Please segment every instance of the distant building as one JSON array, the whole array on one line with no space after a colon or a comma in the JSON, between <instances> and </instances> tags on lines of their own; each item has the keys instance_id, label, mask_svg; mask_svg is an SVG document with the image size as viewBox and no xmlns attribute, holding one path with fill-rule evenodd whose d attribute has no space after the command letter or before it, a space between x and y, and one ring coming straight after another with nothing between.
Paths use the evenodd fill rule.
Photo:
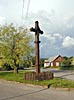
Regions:
<instances>
[{"instance_id":1,"label":"distant building","mask_svg":"<svg viewBox=\"0 0 74 100\"><path fill-rule=\"evenodd\" d=\"M51 57L47 60L44 61L44 67L52 66L57 67L55 66L59 66L60 62L61 62L65 59L60 55L52 57Z\"/></svg>"}]
</instances>

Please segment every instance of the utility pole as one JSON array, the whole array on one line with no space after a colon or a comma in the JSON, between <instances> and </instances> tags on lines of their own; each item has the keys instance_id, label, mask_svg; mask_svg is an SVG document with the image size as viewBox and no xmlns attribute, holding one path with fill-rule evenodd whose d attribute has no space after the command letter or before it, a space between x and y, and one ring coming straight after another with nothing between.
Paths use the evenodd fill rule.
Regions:
<instances>
[{"instance_id":1,"label":"utility pole","mask_svg":"<svg viewBox=\"0 0 74 100\"><path fill-rule=\"evenodd\" d=\"M43 34L43 30L42 32L39 27L39 22L37 20L35 23L35 28L31 27L33 28L30 28L30 31L35 32L35 40L34 44L35 42L36 55L36 65L35 63L36 71L36 75L39 75L40 71L40 63L39 58L40 60L39 53L39 42L40 44L39 37L39 33L42 34Z\"/></svg>"}]
</instances>

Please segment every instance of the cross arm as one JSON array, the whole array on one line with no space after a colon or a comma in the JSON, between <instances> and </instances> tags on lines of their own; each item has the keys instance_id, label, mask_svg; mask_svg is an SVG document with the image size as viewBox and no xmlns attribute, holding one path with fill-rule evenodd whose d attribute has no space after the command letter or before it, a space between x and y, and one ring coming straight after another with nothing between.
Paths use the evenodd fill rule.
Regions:
<instances>
[{"instance_id":1,"label":"cross arm","mask_svg":"<svg viewBox=\"0 0 74 100\"><path fill-rule=\"evenodd\" d=\"M40 27L37 31L35 28L31 27L30 30L30 31L34 32L39 31L39 33L43 34L43 32L44 31L40 30Z\"/></svg>"},{"instance_id":2,"label":"cross arm","mask_svg":"<svg viewBox=\"0 0 74 100\"><path fill-rule=\"evenodd\" d=\"M35 28L31 27L30 30L30 31L35 32L36 32Z\"/></svg>"},{"instance_id":3,"label":"cross arm","mask_svg":"<svg viewBox=\"0 0 74 100\"><path fill-rule=\"evenodd\" d=\"M43 34L43 31L39 29L39 33Z\"/></svg>"}]
</instances>

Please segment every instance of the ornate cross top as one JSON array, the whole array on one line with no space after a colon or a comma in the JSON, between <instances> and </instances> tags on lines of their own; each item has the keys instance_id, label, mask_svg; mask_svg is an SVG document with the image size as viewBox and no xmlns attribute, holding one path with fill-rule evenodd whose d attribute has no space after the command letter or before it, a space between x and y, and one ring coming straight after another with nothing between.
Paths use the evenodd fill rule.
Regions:
<instances>
[{"instance_id":1,"label":"ornate cross top","mask_svg":"<svg viewBox=\"0 0 74 100\"><path fill-rule=\"evenodd\" d=\"M31 27L33 28L30 28L30 31L35 32L35 42L36 54L36 65L35 63L36 71L36 75L39 75L40 71L40 67L39 56L39 42L40 44L39 37L39 33L43 34L43 30L42 32L39 27L39 22L37 20L35 23L35 28Z\"/></svg>"},{"instance_id":2,"label":"ornate cross top","mask_svg":"<svg viewBox=\"0 0 74 100\"><path fill-rule=\"evenodd\" d=\"M42 32L39 27L39 22L37 20L35 23L35 28L31 27L33 28L30 28L30 31L43 34L43 30Z\"/></svg>"}]
</instances>

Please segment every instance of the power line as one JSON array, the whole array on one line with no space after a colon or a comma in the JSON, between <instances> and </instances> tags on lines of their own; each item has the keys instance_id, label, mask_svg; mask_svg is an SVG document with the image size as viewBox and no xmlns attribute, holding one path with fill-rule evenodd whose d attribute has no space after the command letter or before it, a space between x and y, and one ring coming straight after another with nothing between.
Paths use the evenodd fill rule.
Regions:
<instances>
[{"instance_id":1,"label":"power line","mask_svg":"<svg viewBox=\"0 0 74 100\"><path fill-rule=\"evenodd\" d=\"M24 0L23 0L22 5L22 18L23 20L24 8Z\"/></svg>"},{"instance_id":2,"label":"power line","mask_svg":"<svg viewBox=\"0 0 74 100\"><path fill-rule=\"evenodd\" d=\"M27 8L26 15L26 19L28 16L30 4L30 0L28 0Z\"/></svg>"},{"instance_id":3,"label":"power line","mask_svg":"<svg viewBox=\"0 0 74 100\"><path fill-rule=\"evenodd\" d=\"M24 2L27 0L24 0L22 2L22 18L21 23L22 23L24 19L26 21L28 17L29 10L30 4L30 0L28 0L26 1L28 2ZM25 17L24 14L24 7L26 11L25 12ZM26 5L26 3L27 3L27 4Z\"/></svg>"}]
</instances>

